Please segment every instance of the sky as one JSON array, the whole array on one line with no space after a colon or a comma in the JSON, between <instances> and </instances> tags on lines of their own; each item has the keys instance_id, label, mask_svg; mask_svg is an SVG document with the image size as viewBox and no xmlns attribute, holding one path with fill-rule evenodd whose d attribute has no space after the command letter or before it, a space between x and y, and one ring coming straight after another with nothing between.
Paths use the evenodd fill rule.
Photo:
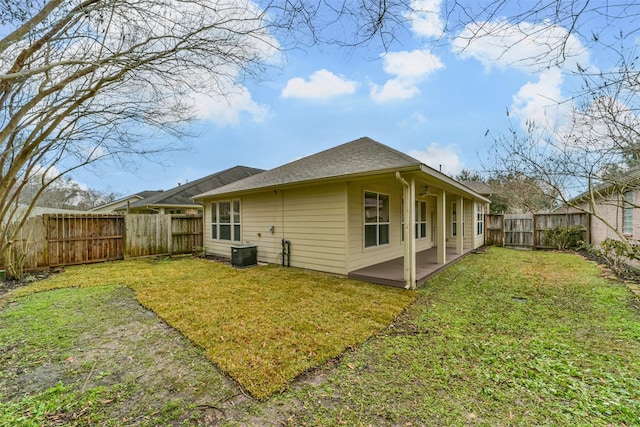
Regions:
<instances>
[{"instance_id":1,"label":"sky","mask_svg":"<svg viewBox=\"0 0 640 427\"><path fill-rule=\"evenodd\" d=\"M494 137L506 133L510 121L520 127L528 119L549 120L549 108L570 97L576 82L572 75L576 64L598 70L612 65L606 54L591 50L578 39L570 39L567 52L572 58L560 67L549 66L544 40L564 35L567 30L561 26L537 32L535 22L517 27L499 18L487 24L495 26L494 37L484 38L460 51L458 38L465 29L452 34L442 34L442 22L438 15L411 16L412 24L386 52L378 43L351 49L325 45L287 50L259 80L244 80L234 94L225 99L197 98L198 119L190 129L196 136L187 140L189 147L140 164L134 171L112 168L74 174L73 178L89 188L126 195L145 190L167 189L237 165L269 169L364 136L404 152L453 177L463 169L482 171ZM499 46L506 40L518 37L522 29L535 32L540 39L532 39L505 54ZM440 0L420 0L434 10L438 10ZM436 48L433 41L438 37L442 41Z\"/></svg>"}]
</instances>

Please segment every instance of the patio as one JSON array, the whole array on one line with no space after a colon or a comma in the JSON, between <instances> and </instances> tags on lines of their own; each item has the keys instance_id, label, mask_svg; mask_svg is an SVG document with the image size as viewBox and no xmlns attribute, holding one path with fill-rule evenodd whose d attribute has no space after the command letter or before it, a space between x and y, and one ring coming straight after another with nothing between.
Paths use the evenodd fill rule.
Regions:
<instances>
[{"instance_id":1,"label":"patio","mask_svg":"<svg viewBox=\"0 0 640 427\"><path fill-rule=\"evenodd\" d=\"M398 287L405 287L404 274L404 260L402 256L388 261L350 272L347 277L357 280ZM460 259L472 251L471 249L467 249L461 254L457 254L454 248L447 248L446 255L447 264L439 264L436 262L437 256L437 248L435 247L416 253L416 285L419 286L423 285L429 277Z\"/></svg>"}]
</instances>

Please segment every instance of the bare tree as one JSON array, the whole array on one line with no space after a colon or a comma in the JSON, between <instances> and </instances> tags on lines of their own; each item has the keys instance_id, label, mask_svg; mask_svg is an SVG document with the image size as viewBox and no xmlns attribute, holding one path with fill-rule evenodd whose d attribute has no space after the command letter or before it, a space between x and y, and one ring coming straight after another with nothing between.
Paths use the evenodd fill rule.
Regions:
<instances>
[{"instance_id":1,"label":"bare tree","mask_svg":"<svg viewBox=\"0 0 640 427\"><path fill-rule=\"evenodd\" d=\"M583 87L587 95L575 98L568 120L559 122L554 128L528 121L527 130L523 132L512 126L509 134L497 136L490 156L490 170L495 174L503 173L522 176L539 183L547 196L551 197L555 206L562 205L591 214L615 233L621 242L631 249L631 243L616 223L612 223L603 210L607 205L620 206L625 203L623 193L640 185L637 160L640 155L640 119L636 113L640 107L639 73L631 71L625 62L620 70L609 76L600 75L594 85L595 76L585 75Z\"/></svg>"},{"instance_id":2,"label":"bare tree","mask_svg":"<svg viewBox=\"0 0 640 427\"><path fill-rule=\"evenodd\" d=\"M259 78L264 69L273 65L283 46L273 35L289 34L288 44L303 37L310 43L329 41L322 29L345 25L345 20L356 24L345 36L345 44L357 45L378 36L384 41L393 39L394 28L411 2L380 0L338 3L329 1L275 0L261 7L250 0L26 0L25 2L0 2L0 202L0 258L11 246L14 234L20 230L29 213L49 186L73 171L107 160L124 166L144 155L150 155L175 147L177 138L185 135L185 123L194 118L194 95L200 93L223 97L242 89L241 82L247 78ZM20 208L21 192L39 176L40 184L25 209ZM175 136L170 146L159 144L158 134Z\"/></svg>"},{"instance_id":3,"label":"bare tree","mask_svg":"<svg viewBox=\"0 0 640 427\"><path fill-rule=\"evenodd\" d=\"M640 124L638 116L640 105L640 71L638 67L637 37L639 31L640 5L630 1L536 0L527 3L496 0L473 1L445 0L448 28L456 33L454 44L457 53L476 53L481 45L485 63L498 61L530 70L561 69L568 76L576 77L580 82L566 99L549 100L549 105L562 114L537 123L529 120L523 128L512 125L506 134L495 137L488 168L494 175L519 176L540 184L542 191L560 203L592 214L614 232L622 243L630 249L631 243L616 225L609 222L601 207L603 203L622 204L624 191L640 183L634 171L640 157ZM596 50L615 62L597 67L590 60L590 52Z\"/></svg>"},{"instance_id":4,"label":"bare tree","mask_svg":"<svg viewBox=\"0 0 640 427\"><path fill-rule=\"evenodd\" d=\"M29 204L36 199L36 205L41 207L66 209L75 210L88 210L106 203L116 200L119 196L117 193L105 191L94 190L86 187L69 177L62 177L47 185L46 188L37 199L35 196L41 190L43 177L39 173L30 179L29 183L23 187L20 193L20 203L24 206Z\"/></svg>"},{"instance_id":5,"label":"bare tree","mask_svg":"<svg viewBox=\"0 0 640 427\"><path fill-rule=\"evenodd\" d=\"M528 57L514 56L514 66L519 62L537 66L541 69L571 61L575 61L578 45L588 48L595 48L617 54L626 40L635 46L635 39L640 31L637 22L640 17L640 8L636 2L622 0L617 2L605 1L561 0L533 0L529 2L512 2L501 0L444 0L443 10L449 31L456 33L457 48L461 51L484 39L491 39L496 57L487 59L493 60L509 58L511 52L524 49L532 54Z\"/></svg>"}]
</instances>

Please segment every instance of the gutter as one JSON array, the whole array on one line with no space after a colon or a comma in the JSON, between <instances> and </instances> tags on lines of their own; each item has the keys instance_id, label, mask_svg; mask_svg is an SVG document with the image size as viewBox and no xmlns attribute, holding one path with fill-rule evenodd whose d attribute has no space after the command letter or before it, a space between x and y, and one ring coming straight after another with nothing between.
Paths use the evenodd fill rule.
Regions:
<instances>
[{"instance_id":1,"label":"gutter","mask_svg":"<svg viewBox=\"0 0 640 427\"><path fill-rule=\"evenodd\" d=\"M420 171L420 164L405 167L361 172L343 175L339 175L327 176L319 178L312 178L299 181L274 183L261 186L224 191L224 188L228 186L234 186L235 182L201 194L190 197L194 202L203 201L210 198L231 197L241 196L248 193L252 193L260 191L269 191L292 188L308 185L311 183L325 184L323 183L340 182L346 180L360 178L380 174L395 173L399 170L403 172Z\"/></svg>"}]
</instances>

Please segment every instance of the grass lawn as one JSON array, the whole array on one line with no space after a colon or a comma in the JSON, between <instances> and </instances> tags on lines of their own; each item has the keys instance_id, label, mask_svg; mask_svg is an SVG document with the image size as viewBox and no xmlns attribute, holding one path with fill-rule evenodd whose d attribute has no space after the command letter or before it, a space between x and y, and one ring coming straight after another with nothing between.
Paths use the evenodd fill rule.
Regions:
<instances>
[{"instance_id":1,"label":"grass lawn","mask_svg":"<svg viewBox=\"0 0 640 427\"><path fill-rule=\"evenodd\" d=\"M358 282L331 275L273 266L262 266L241 270L207 260L187 258L170 259L142 259L67 268L64 273L18 290L16 296L41 290L69 287L86 287L110 285L125 285L134 290L138 301L205 350L207 356L255 397L263 399L275 392L284 390L290 381L305 371L339 355L345 348L357 345L384 328L416 298L416 293Z\"/></svg>"},{"instance_id":2,"label":"grass lawn","mask_svg":"<svg viewBox=\"0 0 640 427\"><path fill-rule=\"evenodd\" d=\"M632 293L621 283L603 278L597 266L575 255L552 252L524 252L494 247L485 254L471 255L435 277L420 293L421 297L393 326L348 355L336 369L327 372L327 380L322 386L298 390L298 397L311 406L295 414L297 422L320 425L447 425L536 426L540 425L587 426L640 426L640 312L634 307Z\"/></svg>"},{"instance_id":3,"label":"grass lawn","mask_svg":"<svg viewBox=\"0 0 640 427\"><path fill-rule=\"evenodd\" d=\"M200 260L140 260L73 268L60 275L8 294L11 302L0 309L0 403L0 423L10 419L16 425L66 425L98 423L102 425L348 425L361 426L448 425L535 426L541 425L640 426L640 313L629 290L619 282L602 277L598 267L576 255L551 252L525 252L493 248L484 253L470 255L438 275L416 293L353 282L321 274L272 267L237 270ZM83 365L78 374L49 385L15 380L43 370L41 378L56 372L54 366ZM244 399L233 383L202 362L204 353L231 375L248 375L238 381L262 399ZM136 298L204 349L194 348L175 331L162 329L134 300L128 287L134 290ZM37 290L81 285L88 288L42 292L19 298ZM315 364L320 366L296 382L289 380ZM79 347L97 348L84 355L77 353ZM142 359L132 375L128 371L137 358ZM114 341L129 347L110 349Z\"/></svg>"}]
</instances>

